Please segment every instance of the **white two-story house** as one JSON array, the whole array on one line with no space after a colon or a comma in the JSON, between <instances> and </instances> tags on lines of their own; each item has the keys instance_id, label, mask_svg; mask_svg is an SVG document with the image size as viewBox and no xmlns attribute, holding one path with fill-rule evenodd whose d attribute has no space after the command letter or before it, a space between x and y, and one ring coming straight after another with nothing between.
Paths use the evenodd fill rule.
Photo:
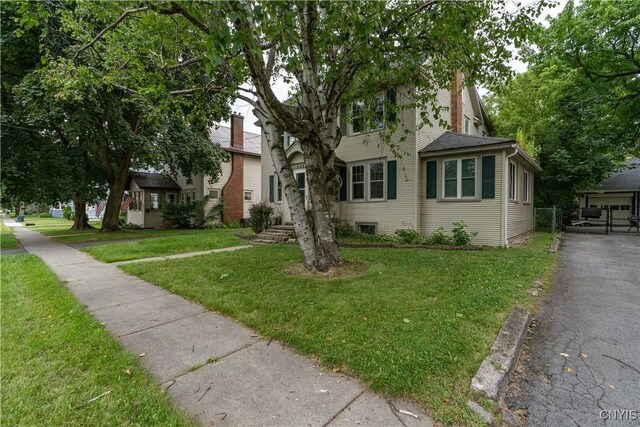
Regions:
<instances>
[{"instance_id":1,"label":"white two-story house","mask_svg":"<svg viewBox=\"0 0 640 427\"><path fill-rule=\"evenodd\" d=\"M361 107L357 102L351 105L350 119L341 121L343 137L336 153L341 181L340 193L335 205L336 216L363 232L392 234L399 229L413 229L426 237L442 226L447 232L453 228L452 223L461 220L468 224L468 231L477 233L471 243L492 246L508 246L511 239L533 230L533 176L541 170L537 163L520 148L513 139L489 137L492 125L475 87L462 87L459 74L452 90L439 90L438 103L449 108L448 127L421 126L421 114L414 108L400 109L400 122L390 141L400 146L401 156L396 157L378 135L385 126L385 113L381 102L379 120L368 126L360 119ZM262 180L263 196L281 213L284 223L292 220L263 135L262 148ZM301 190L306 192L305 164L299 144L285 133L285 146ZM387 91L386 102L409 105L412 87L398 87ZM432 123L439 123L432 113Z\"/></svg>"}]
</instances>

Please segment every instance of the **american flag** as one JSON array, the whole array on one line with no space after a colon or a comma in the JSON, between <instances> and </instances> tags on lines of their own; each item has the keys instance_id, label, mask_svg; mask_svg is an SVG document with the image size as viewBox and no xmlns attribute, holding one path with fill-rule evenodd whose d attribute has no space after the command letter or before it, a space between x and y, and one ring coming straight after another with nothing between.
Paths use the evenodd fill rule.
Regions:
<instances>
[{"instance_id":1,"label":"american flag","mask_svg":"<svg viewBox=\"0 0 640 427\"><path fill-rule=\"evenodd\" d=\"M120 211L125 213L133 201L133 197L132 197L128 194L124 194L123 197L123 201L122 199Z\"/></svg>"},{"instance_id":2,"label":"american flag","mask_svg":"<svg viewBox=\"0 0 640 427\"><path fill-rule=\"evenodd\" d=\"M95 216L99 218L104 209L106 205L106 201L99 201L96 207L95 212Z\"/></svg>"}]
</instances>

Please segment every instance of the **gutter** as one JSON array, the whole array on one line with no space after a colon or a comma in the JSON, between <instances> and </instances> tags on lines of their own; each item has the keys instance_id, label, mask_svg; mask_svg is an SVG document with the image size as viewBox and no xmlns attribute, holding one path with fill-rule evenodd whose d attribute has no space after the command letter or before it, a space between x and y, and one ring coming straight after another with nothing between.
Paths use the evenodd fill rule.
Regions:
<instances>
[{"instance_id":1,"label":"gutter","mask_svg":"<svg viewBox=\"0 0 640 427\"><path fill-rule=\"evenodd\" d=\"M503 167L503 198L502 202L503 232L504 239L503 241L503 245L506 249L509 247L508 242L508 214L509 192L509 181L508 177L509 169L509 160L513 157L519 153L518 148L516 144L512 144L511 146L514 150L512 154L507 155Z\"/></svg>"}]
</instances>

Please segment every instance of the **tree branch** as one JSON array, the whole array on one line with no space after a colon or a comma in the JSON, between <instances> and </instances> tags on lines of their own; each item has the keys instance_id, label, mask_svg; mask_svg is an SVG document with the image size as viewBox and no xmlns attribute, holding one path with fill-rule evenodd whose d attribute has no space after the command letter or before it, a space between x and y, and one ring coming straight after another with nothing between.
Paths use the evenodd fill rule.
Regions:
<instances>
[{"instance_id":1,"label":"tree branch","mask_svg":"<svg viewBox=\"0 0 640 427\"><path fill-rule=\"evenodd\" d=\"M74 63L76 61L80 53L81 53L88 48L91 47L99 40L103 37L105 33L115 28L128 16L135 13L144 12L150 9L147 7L141 7L143 8L132 9L126 10L118 19L98 33L88 44L80 48L75 54L73 58Z\"/></svg>"},{"instance_id":2,"label":"tree branch","mask_svg":"<svg viewBox=\"0 0 640 427\"><path fill-rule=\"evenodd\" d=\"M147 3L149 8L159 14L166 15L170 15L177 14L181 15L190 22L196 27L206 34L210 34L211 32L210 28L204 23L196 18L192 15L178 3L171 2L169 8L161 8L149 1Z\"/></svg>"},{"instance_id":3,"label":"tree branch","mask_svg":"<svg viewBox=\"0 0 640 427\"><path fill-rule=\"evenodd\" d=\"M197 57L178 63L178 64L162 68L166 71L170 71L174 70L191 65L200 61L203 60L203 57Z\"/></svg>"}]
</instances>

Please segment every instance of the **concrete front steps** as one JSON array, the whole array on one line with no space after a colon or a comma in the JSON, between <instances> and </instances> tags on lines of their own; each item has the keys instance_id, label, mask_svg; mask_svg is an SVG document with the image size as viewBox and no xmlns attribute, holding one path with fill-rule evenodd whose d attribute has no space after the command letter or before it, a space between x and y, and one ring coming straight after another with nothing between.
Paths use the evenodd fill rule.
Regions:
<instances>
[{"instance_id":1,"label":"concrete front steps","mask_svg":"<svg viewBox=\"0 0 640 427\"><path fill-rule=\"evenodd\" d=\"M274 243L281 242L281 243L295 240L295 231L293 225L276 225L267 230L265 230L255 236L255 238L251 241L258 243Z\"/></svg>"}]
</instances>

